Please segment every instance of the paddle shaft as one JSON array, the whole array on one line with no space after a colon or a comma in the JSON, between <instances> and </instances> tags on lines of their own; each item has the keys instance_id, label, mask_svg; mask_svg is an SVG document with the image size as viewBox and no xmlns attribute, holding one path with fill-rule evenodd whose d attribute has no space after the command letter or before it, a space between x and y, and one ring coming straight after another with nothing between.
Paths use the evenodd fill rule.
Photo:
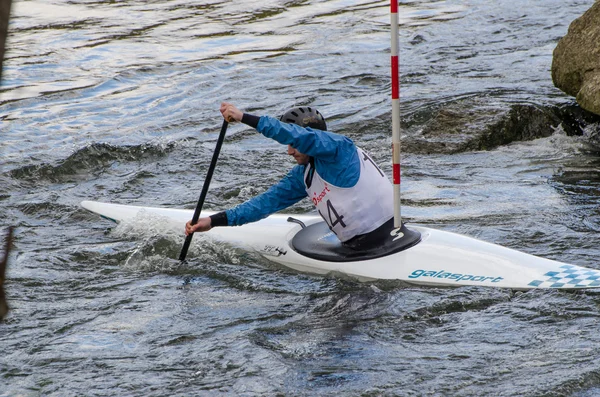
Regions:
<instances>
[{"instance_id":1,"label":"paddle shaft","mask_svg":"<svg viewBox=\"0 0 600 397\"><path fill-rule=\"evenodd\" d=\"M191 223L193 225L197 223L200 216L212 177L219 155L222 144L224 140L225 134L228 126L228 122L224 120L221 129L220 133L207 174L195 211ZM179 261L184 261L193 237L193 232L186 237L186 238L179 257Z\"/></svg>"}]
</instances>

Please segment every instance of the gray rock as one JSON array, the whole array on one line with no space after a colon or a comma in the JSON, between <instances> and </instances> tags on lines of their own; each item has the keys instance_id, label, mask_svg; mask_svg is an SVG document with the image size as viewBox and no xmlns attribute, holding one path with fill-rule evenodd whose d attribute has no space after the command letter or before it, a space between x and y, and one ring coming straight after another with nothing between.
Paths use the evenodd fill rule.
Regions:
<instances>
[{"instance_id":1,"label":"gray rock","mask_svg":"<svg viewBox=\"0 0 600 397\"><path fill-rule=\"evenodd\" d=\"M589 142L591 147L600 149L600 116L585 110L573 100L559 105L537 103L522 101L510 101L505 98L484 97L459 98L442 102L426 104L402 116L401 126L402 142L402 152L424 154L451 154L471 151L490 150L515 142L531 140L550 136L558 130L567 135L581 137L582 142ZM346 135L355 140L360 138L364 143L372 140L389 139L391 114L387 113L378 118L337 127Z\"/></svg>"},{"instance_id":2,"label":"gray rock","mask_svg":"<svg viewBox=\"0 0 600 397\"><path fill-rule=\"evenodd\" d=\"M566 35L558 42L553 54L552 77L554 85L569 95L574 96L581 107L600 116L600 2L596 1L593 6L580 17L572 22Z\"/></svg>"},{"instance_id":3,"label":"gray rock","mask_svg":"<svg viewBox=\"0 0 600 397\"><path fill-rule=\"evenodd\" d=\"M403 146L407 151L415 153L454 153L477 150L488 150L517 141L524 141L552 135L562 121L558 115L550 109L528 103L515 103L511 104L472 98L453 102L445 104L432 112L426 122L418 126L412 126L403 138Z\"/></svg>"}]
</instances>

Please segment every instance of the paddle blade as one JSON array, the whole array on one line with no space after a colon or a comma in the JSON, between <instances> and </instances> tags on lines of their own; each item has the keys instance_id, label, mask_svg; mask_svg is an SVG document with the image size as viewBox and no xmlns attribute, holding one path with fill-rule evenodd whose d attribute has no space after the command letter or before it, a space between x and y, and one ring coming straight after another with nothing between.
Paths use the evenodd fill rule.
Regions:
<instances>
[{"instance_id":1,"label":"paddle blade","mask_svg":"<svg viewBox=\"0 0 600 397\"><path fill-rule=\"evenodd\" d=\"M188 249L189 249L192 239L193 234L189 234L191 235L186 236L186 238L181 251L180 254L179 259L181 262L185 261Z\"/></svg>"}]
</instances>

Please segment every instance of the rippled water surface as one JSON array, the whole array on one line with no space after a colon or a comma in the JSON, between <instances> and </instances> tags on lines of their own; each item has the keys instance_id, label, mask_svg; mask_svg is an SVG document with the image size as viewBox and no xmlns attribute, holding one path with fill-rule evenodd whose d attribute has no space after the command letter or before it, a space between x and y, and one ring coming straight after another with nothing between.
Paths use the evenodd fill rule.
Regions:
<instances>
[{"instance_id":1,"label":"rippled water surface","mask_svg":"<svg viewBox=\"0 0 600 397\"><path fill-rule=\"evenodd\" d=\"M97 1L15 0L0 98L1 133L0 210L3 225L17 226L5 287L13 311L0 328L0 396L191 396L195 395L290 396L592 396L600 394L600 295L596 292L516 291L479 288L421 288L393 282L360 283L337 275L318 277L286 270L251 253L197 235L184 266L176 260L183 241L182 233L149 221L115 225L79 208L81 199L140 205L194 208L213 151L220 123L219 102L229 100L250 113L276 115L296 104L319 106L331 129L351 136L390 172L389 3L377 1ZM403 215L407 221L465 234L541 256L600 269L599 154L582 136L568 136L559 125L543 138L501 146L489 151L429 154L410 150L403 154ZM550 75L553 49L572 21L588 9L594 1L415 1L400 1L401 88L404 135L416 134L440 106L462 100L485 100L490 107L524 103L545 109L573 101L553 87ZM216 211L233 206L268 188L293 166L283 147L238 124L229 129L205 206ZM312 210L310 203L303 201L289 211L301 214Z\"/></svg>"}]
</instances>

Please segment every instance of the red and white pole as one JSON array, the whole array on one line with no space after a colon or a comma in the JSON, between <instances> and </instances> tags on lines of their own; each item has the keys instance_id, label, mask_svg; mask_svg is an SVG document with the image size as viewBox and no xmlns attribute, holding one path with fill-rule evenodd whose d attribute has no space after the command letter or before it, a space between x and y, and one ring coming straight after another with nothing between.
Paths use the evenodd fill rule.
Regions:
<instances>
[{"instance_id":1,"label":"red and white pole","mask_svg":"<svg viewBox=\"0 0 600 397\"><path fill-rule=\"evenodd\" d=\"M392 154L393 172L394 212L394 228L400 228L402 223L401 216L401 198L400 185L401 179L400 156L401 151L400 140L400 108L399 93L400 89L399 78L399 30L398 7L398 0L391 0L390 8L391 14L391 70L392 92Z\"/></svg>"}]
</instances>

